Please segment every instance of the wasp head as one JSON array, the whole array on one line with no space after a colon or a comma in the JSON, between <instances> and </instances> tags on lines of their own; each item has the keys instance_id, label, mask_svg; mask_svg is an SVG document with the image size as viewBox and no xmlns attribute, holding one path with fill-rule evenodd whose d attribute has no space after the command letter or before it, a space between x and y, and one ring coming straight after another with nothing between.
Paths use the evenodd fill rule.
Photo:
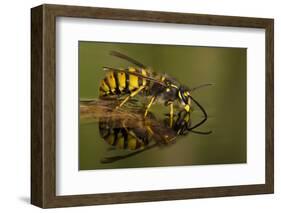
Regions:
<instances>
[{"instance_id":1,"label":"wasp head","mask_svg":"<svg viewBox=\"0 0 281 213\"><path fill-rule=\"evenodd\" d=\"M178 96L181 104L184 105L185 110L188 112L190 111L190 103L191 105L190 93L188 89L189 88L187 88L184 86L180 86L179 90L178 91Z\"/></svg>"}]
</instances>

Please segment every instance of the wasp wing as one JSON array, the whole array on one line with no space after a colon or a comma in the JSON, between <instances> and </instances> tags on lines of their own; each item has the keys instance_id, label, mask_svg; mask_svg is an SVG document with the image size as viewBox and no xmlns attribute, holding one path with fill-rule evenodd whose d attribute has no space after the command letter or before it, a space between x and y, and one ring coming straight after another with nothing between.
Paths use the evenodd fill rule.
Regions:
<instances>
[{"instance_id":1,"label":"wasp wing","mask_svg":"<svg viewBox=\"0 0 281 213\"><path fill-rule=\"evenodd\" d=\"M151 149L157 147L157 144L155 143L151 145L139 150L137 150L133 152L128 153L128 154L114 156L108 157L104 157L102 160L101 158L101 163L105 164L108 163L113 163L117 161L121 160L134 156Z\"/></svg>"},{"instance_id":2,"label":"wasp wing","mask_svg":"<svg viewBox=\"0 0 281 213\"><path fill-rule=\"evenodd\" d=\"M144 65L138 61L124 54L117 51L110 51L110 55L123 59L141 68L145 69L147 67Z\"/></svg>"},{"instance_id":3,"label":"wasp wing","mask_svg":"<svg viewBox=\"0 0 281 213\"><path fill-rule=\"evenodd\" d=\"M149 81L151 81L165 87L167 87L167 85L163 82L157 79L151 77L145 76L140 73L134 72L132 72L127 69L120 69L109 67L103 67L103 70L108 71L106 72L112 71L122 73L126 73L130 75L132 75L145 79Z\"/></svg>"}]
</instances>

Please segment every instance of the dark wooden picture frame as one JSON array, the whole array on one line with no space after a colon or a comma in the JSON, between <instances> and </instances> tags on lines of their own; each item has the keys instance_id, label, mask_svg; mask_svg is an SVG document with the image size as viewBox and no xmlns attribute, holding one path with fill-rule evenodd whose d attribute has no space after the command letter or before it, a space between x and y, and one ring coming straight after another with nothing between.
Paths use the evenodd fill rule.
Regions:
<instances>
[{"instance_id":1,"label":"dark wooden picture frame","mask_svg":"<svg viewBox=\"0 0 281 213\"><path fill-rule=\"evenodd\" d=\"M31 203L42 208L90 205L122 203L154 201L229 196L274 193L274 19L239 17L176 13L119 9L55 5L42 5L31 9L31 115ZM265 184L249 185L242 185L200 188L131 192L78 195L60 196L56 196L56 78L56 70L55 66L56 62L56 17L68 17L136 21L167 23L188 24L218 26L244 27L251 28L260 28L265 29L266 39L265 43L266 45L266 117L265 121L266 125L265 150L266 161L265 166Z\"/></svg>"}]
</instances>

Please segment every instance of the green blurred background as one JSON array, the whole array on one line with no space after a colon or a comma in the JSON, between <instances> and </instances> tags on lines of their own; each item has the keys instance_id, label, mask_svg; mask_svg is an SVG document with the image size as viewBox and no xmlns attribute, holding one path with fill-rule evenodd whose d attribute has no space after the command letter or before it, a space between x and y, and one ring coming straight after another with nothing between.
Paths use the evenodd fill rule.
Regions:
<instances>
[{"instance_id":1,"label":"green blurred background","mask_svg":"<svg viewBox=\"0 0 281 213\"><path fill-rule=\"evenodd\" d=\"M84 121L80 118L79 139L79 170L103 169L171 166L217 164L242 163L246 163L246 62L247 50L244 48L232 48L210 47L143 44L93 42L79 41L79 81L80 99L89 99L98 97L99 85L100 80L104 78L105 74L101 67L106 66L119 68L122 67L126 68L132 65L125 61L109 55L110 50L115 50L134 58L158 72L167 73L177 79L183 84L191 88L204 83L212 83L214 86L203 88L193 93L193 97L201 103L208 113L209 117L206 123L196 130L211 130L214 132L209 135L190 134L177 140L172 146L155 148L132 157L109 164L103 164L99 162L103 157L108 155L108 151L109 145L100 137L97 123Z\"/></svg>"}]
</instances>

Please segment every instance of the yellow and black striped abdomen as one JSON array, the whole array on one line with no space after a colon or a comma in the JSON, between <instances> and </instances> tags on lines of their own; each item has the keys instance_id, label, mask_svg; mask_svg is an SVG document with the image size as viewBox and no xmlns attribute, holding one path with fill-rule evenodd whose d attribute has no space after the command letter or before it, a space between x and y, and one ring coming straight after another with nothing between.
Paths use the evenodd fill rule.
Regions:
<instances>
[{"instance_id":1,"label":"yellow and black striped abdomen","mask_svg":"<svg viewBox=\"0 0 281 213\"><path fill-rule=\"evenodd\" d=\"M101 137L110 145L118 149L123 149L136 150L145 147L149 142L149 138L145 135L139 135L138 133L134 132L134 129L122 128L111 128L109 123L104 122L100 122L99 125L99 129Z\"/></svg>"},{"instance_id":2,"label":"yellow and black striped abdomen","mask_svg":"<svg viewBox=\"0 0 281 213\"><path fill-rule=\"evenodd\" d=\"M138 89L140 86L144 86L148 85L146 79L140 77L129 73L130 72L134 73L135 72L144 76L148 76L148 72L144 69L139 70L132 67L129 68L129 69L123 72L114 72L114 70L109 71L106 73L106 77L100 82L100 86L99 90L100 92L100 96L106 96L124 94L129 94L134 91Z\"/></svg>"},{"instance_id":3,"label":"yellow and black striped abdomen","mask_svg":"<svg viewBox=\"0 0 281 213\"><path fill-rule=\"evenodd\" d=\"M100 96L104 96L112 94L116 94L117 88L117 81L116 74L112 71L110 71L106 73L106 77L102 80L101 79L100 86L99 90L100 92Z\"/></svg>"}]
</instances>

